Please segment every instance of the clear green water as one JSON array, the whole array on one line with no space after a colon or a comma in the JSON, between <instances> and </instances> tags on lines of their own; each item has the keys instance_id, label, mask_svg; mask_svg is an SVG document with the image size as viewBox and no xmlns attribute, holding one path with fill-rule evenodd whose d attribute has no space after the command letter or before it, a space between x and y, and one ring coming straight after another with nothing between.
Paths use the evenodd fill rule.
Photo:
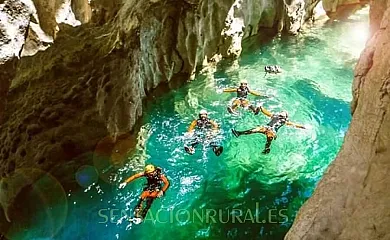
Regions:
<instances>
[{"instance_id":1,"label":"clear green water","mask_svg":"<svg viewBox=\"0 0 390 240\"><path fill-rule=\"evenodd\" d=\"M135 181L122 190L102 184L92 187L81 193L68 195L69 212L66 224L56 237L39 239L233 239L283 239L300 207L312 193L318 181L339 150L350 121L351 84L353 77L353 68L365 43L368 28L367 9L355 15L350 21L326 26L316 26L297 37L277 38L261 46L253 40L246 41L243 53L235 67L225 63L219 64L214 72L200 74L196 80L148 104L143 120L144 128L150 131L146 140L146 161L162 167L172 184L164 198L156 200L151 210L155 222L150 218L142 225L131 225L125 221L120 221L120 210L129 212L135 205L144 180ZM240 116L231 116L226 111L226 106L234 95L226 93L217 93L218 89L237 85L241 78L247 78L252 89L272 96L268 99L249 97L272 111L288 110L292 121L310 126L306 131L283 126L279 131L278 139L274 141L270 155L261 154L265 141L264 135L253 135L234 138L230 132L232 127L242 130L267 123L268 119L262 115L255 116L247 111L240 111ZM225 152L218 158L209 150L199 146L194 156L186 155L183 150L183 135L192 119L196 117L198 111L203 108L209 110L211 117L221 125ZM264 76L263 69L264 64L279 64L284 70L284 74ZM123 176L133 174L132 170L124 169ZM207 218L206 211L213 216L217 213L214 218ZM160 209L158 221L155 215ZM200 219L196 213L204 216ZM104 216L113 217L108 220Z\"/></svg>"}]
</instances>

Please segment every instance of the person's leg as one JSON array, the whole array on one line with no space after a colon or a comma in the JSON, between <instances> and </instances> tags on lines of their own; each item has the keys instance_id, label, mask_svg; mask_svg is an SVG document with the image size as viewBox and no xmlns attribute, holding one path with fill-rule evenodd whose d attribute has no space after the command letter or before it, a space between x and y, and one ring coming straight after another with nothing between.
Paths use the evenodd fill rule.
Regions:
<instances>
[{"instance_id":1,"label":"person's leg","mask_svg":"<svg viewBox=\"0 0 390 240\"><path fill-rule=\"evenodd\" d=\"M138 218L140 217L140 213L142 212L142 205L144 201L148 195L148 191L143 191L137 204L134 209L134 216Z\"/></svg>"},{"instance_id":2,"label":"person's leg","mask_svg":"<svg viewBox=\"0 0 390 240\"><path fill-rule=\"evenodd\" d=\"M194 148L197 147L198 143L199 145L199 139L198 139L194 140L194 141L190 143L190 146Z\"/></svg>"},{"instance_id":3,"label":"person's leg","mask_svg":"<svg viewBox=\"0 0 390 240\"><path fill-rule=\"evenodd\" d=\"M264 131L264 127L256 127L258 128L249 129L251 130L238 131L234 129L232 129L232 133L237 137L239 137L241 135L246 135L256 133L262 133Z\"/></svg>"},{"instance_id":4,"label":"person's leg","mask_svg":"<svg viewBox=\"0 0 390 240\"><path fill-rule=\"evenodd\" d=\"M195 153L195 148L199 143L199 139L197 138L195 139L187 145L185 146L184 147L185 151L189 154L191 154L191 155Z\"/></svg>"},{"instance_id":5,"label":"person's leg","mask_svg":"<svg viewBox=\"0 0 390 240\"><path fill-rule=\"evenodd\" d=\"M272 142L273 138L272 137L268 137L267 135L267 140L265 144L264 150L261 152L264 154L268 154L270 151L270 146Z\"/></svg>"},{"instance_id":6,"label":"person's leg","mask_svg":"<svg viewBox=\"0 0 390 240\"><path fill-rule=\"evenodd\" d=\"M270 151L270 147L273 140L276 139L276 134L271 131L268 131L264 134L266 134L267 138L264 149L262 153L264 154L268 154Z\"/></svg>"},{"instance_id":7,"label":"person's leg","mask_svg":"<svg viewBox=\"0 0 390 240\"><path fill-rule=\"evenodd\" d=\"M135 217L139 217L139 214L142 208L142 204L144 200L145 199L140 198L137 204L134 209L134 213L133 211Z\"/></svg>"},{"instance_id":8,"label":"person's leg","mask_svg":"<svg viewBox=\"0 0 390 240\"><path fill-rule=\"evenodd\" d=\"M230 113L234 113L236 109L241 103L242 102L238 99L237 99L233 100L233 101L232 105L228 107L228 112Z\"/></svg>"},{"instance_id":9,"label":"person's leg","mask_svg":"<svg viewBox=\"0 0 390 240\"><path fill-rule=\"evenodd\" d=\"M210 143L210 147L211 147L216 156L220 156L222 154L223 150L223 146L219 145L216 141L214 141Z\"/></svg>"},{"instance_id":10,"label":"person's leg","mask_svg":"<svg viewBox=\"0 0 390 240\"><path fill-rule=\"evenodd\" d=\"M260 111L260 107L256 107L253 105L247 100L246 100L244 104L246 105L244 106L246 106L253 111L255 115L258 115Z\"/></svg>"},{"instance_id":11,"label":"person's leg","mask_svg":"<svg viewBox=\"0 0 390 240\"><path fill-rule=\"evenodd\" d=\"M239 99L235 99L233 102L232 106L232 110L235 111L237 107L241 104L241 100Z\"/></svg>"},{"instance_id":12,"label":"person's leg","mask_svg":"<svg viewBox=\"0 0 390 240\"><path fill-rule=\"evenodd\" d=\"M142 213L141 215L144 220L152 204L155 199L155 197L150 197L146 199L146 205L144 209L143 208Z\"/></svg>"}]
</instances>

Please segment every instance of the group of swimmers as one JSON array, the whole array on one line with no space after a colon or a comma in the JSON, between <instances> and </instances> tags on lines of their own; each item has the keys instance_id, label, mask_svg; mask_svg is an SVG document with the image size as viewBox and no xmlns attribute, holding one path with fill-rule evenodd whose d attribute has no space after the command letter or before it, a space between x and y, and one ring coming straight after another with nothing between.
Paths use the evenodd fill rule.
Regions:
<instances>
[{"instance_id":1,"label":"group of swimmers","mask_svg":"<svg viewBox=\"0 0 390 240\"><path fill-rule=\"evenodd\" d=\"M227 107L227 111L232 114L235 114L238 107L249 109L256 115L262 113L271 119L265 126L258 126L251 129L239 131L235 129L231 130L235 137L257 133L266 135L266 141L264 149L261 153L266 154L270 153L270 148L272 141L276 139L278 130L284 125L291 126L298 128L305 129L303 125L296 124L289 121L288 112L284 110L277 113L272 113L261 106L254 107L247 98L249 94L260 96L262 95L250 89L246 80L241 80L239 87L224 89L223 92L234 92L238 95L233 100L231 105ZM142 222L155 199L164 195L169 186L169 181L162 172L160 168L154 166L149 164L145 168L143 172L135 174L124 181L119 187L122 188L128 183L140 177L146 177L147 181L147 186L145 187L135 208L134 213L135 218L131 218L134 223L138 223ZM184 147L185 151L189 154L194 154L196 146L202 143L207 143L212 149L216 156L220 156L223 152L223 148L215 139L219 131L219 125L209 117L207 110L201 110L198 115L198 119L193 120L190 125L186 134L189 141ZM265 73L280 73L281 71L279 66L265 66ZM146 201L146 206L142 208L143 201Z\"/></svg>"}]
</instances>

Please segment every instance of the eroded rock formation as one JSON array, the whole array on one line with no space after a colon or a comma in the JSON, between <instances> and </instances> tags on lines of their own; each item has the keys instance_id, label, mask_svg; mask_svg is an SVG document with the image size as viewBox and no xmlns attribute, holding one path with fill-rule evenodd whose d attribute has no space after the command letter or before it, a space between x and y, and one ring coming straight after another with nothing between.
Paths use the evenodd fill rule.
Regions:
<instances>
[{"instance_id":1,"label":"eroded rock formation","mask_svg":"<svg viewBox=\"0 0 390 240\"><path fill-rule=\"evenodd\" d=\"M94 1L82 0L6 0L0 7L0 14L4 16L0 28L3 38L0 42L1 49L8 52L0 53L0 64L14 56L31 56L39 50L44 50L52 44L59 30L60 23L65 23L74 26L87 23L98 23L102 24L112 19L123 4L119 1L98 0ZM213 6L221 6L221 9L208 9L205 4L198 1L184 1L187 5L195 7L192 12L199 17L206 12L214 14L211 20L219 29L223 19L225 22L223 36L225 40L223 46L220 50L224 56L239 56L242 39L258 33L260 28L271 28L295 34L301 29L302 25L312 15L313 10L320 0L298 0L282 1L255 0L215 1L208 2ZM213 29L202 24L209 20L207 15L195 20L192 27L199 24L198 31ZM18 29L18 31L7 33L8 29ZM123 5L134 4L130 1L124 1ZM201 12L199 8L200 5L204 6ZM219 31L212 34L220 35ZM154 3L159 1L151 1Z\"/></svg>"},{"instance_id":2,"label":"eroded rock formation","mask_svg":"<svg viewBox=\"0 0 390 240\"><path fill-rule=\"evenodd\" d=\"M50 1L42 0L6 0L0 6L0 15L1 19L0 26L0 32L1 36L0 43L0 65L14 56L20 57L33 55L40 50L45 50L53 41L59 29L57 24L64 23L74 26L80 25L80 21L76 20L71 7L71 0L65 0ZM88 0L83 0L82 4L80 0L74 0L73 3L77 15L83 23L89 20L91 9L86 9L86 5L89 7Z\"/></svg>"},{"instance_id":3,"label":"eroded rock formation","mask_svg":"<svg viewBox=\"0 0 390 240\"><path fill-rule=\"evenodd\" d=\"M24 3L20 2L16 2L13 4L11 4L7 1L0 5L0 64L14 56L20 56L20 50L25 41L25 34L27 30L30 20L30 11Z\"/></svg>"},{"instance_id":4,"label":"eroded rock formation","mask_svg":"<svg viewBox=\"0 0 390 240\"><path fill-rule=\"evenodd\" d=\"M353 101L351 106L353 117L342 148L334 162L330 166L323 178L318 185L313 195L302 207L291 229L285 239L343 239L348 240L357 239L389 239L390 213L390 195L388 191L390 183L390 95L390 54L388 45L390 41L390 1L375 1L370 10L371 29L376 31L369 41L355 69L355 78L353 84Z\"/></svg>"},{"instance_id":5,"label":"eroded rock formation","mask_svg":"<svg viewBox=\"0 0 390 240\"><path fill-rule=\"evenodd\" d=\"M39 169L52 174L65 186L73 185L75 172L82 164L94 164L102 178L107 177L101 168L110 165L121 166L128 151L136 145L134 133L137 120L143 112L143 99L159 86L173 87L193 77L196 67L218 55L227 56L237 56L240 52L242 38L257 34L262 27L294 33L299 29L316 4L318 0L268 1L257 0L237 1L207 0L203 1L129 0L123 2L108 0L95 0L88 4L88 0L58 1L34 0L30 5L20 2L17 9L23 13L18 15L23 23L16 37L27 41L23 44L31 47L27 55L36 55L17 60L11 57L19 54L23 43L21 39L13 49L18 51L7 55L2 59L12 59L1 65L0 86L1 101L0 106L0 170L2 177L0 184L0 203L9 222L14 218L9 210L21 189L33 183L40 175L27 175L28 180L21 181L16 172L20 169ZM55 43L44 51L36 53L36 49L44 37L36 36L39 32ZM59 23L73 23L73 13L82 24L77 27ZM97 159L109 159L108 163L97 163ZM19 1L4 1L6 7ZM65 14L57 14L63 10Z\"/></svg>"},{"instance_id":6,"label":"eroded rock formation","mask_svg":"<svg viewBox=\"0 0 390 240\"><path fill-rule=\"evenodd\" d=\"M329 17L335 19L344 19L348 17L354 12L362 8L362 7L370 2L374 2L376 1L362 0L323 0L323 7Z\"/></svg>"},{"instance_id":7,"label":"eroded rock formation","mask_svg":"<svg viewBox=\"0 0 390 240\"><path fill-rule=\"evenodd\" d=\"M294 35L298 33L302 26L313 14L313 10L320 1L321 0L294 0L286 1L282 0L270 1L263 0L259 1L243 0L235 0L229 11L226 20L226 25L222 33L224 38L228 40L228 46L226 54L223 56L239 56L241 52L241 43L244 38L259 34L265 28L274 29L279 32L285 31L286 32Z\"/></svg>"}]
</instances>

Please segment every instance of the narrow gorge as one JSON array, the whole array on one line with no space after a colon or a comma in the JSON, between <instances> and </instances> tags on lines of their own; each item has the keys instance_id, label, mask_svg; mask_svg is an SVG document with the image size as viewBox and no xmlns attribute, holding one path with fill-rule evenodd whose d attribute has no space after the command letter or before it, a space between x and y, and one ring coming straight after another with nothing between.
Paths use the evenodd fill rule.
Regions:
<instances>
[{"instance_id":1,"label":"narrow gorge","mask_svg":"<svg viewBox=\"0 0 390 240\"><path fill-rule=\"evenodd\" d=\"M6 239L126 239L132 237L166 239L155 232L163 232L166 237L177 233L177 239L219 239L224 236L228 239L281 239L290 227L285 239L388 239L387 186L389 132L388 119L389 63L388 51L390 0L370 1L268 0L182 0L178 1L168 0L6 0L0 2L0 143L1 177L0 186L0 203L4 211L0 225L1 234ZM252 86L270 92L275 83L264 82L262 68L266 61L285 65L294 79L272 80L281 81L277 96L272 96L269 102L273 110L286 103L277 98L289 92L297 93L295 101L302 100L307 108L317 111L325 128L308 131L293 141L280 139L284 133L294 139L299 130L285 130L275 143L285 147L300 142L308 144L309 148L301 148L303 156L290 150L284 154L276 147L274 156L287 170L270 173L262 163L251 167L256 147L235 154L232 149L242 149L242 142L227 143L228 128L224 128L225 157L199 160L182 159L178 144L170 146L172 138L177 143L191 117L196 115L192 110L207 106L221 125L232 127L238 120L224 117L225 103L221 103L214 89L237 83L239 78L247 78ZM184 193L193 197L174 198L173 193L160 203L162 209L187 209L244 207L252 201L284 202L283 196L290 195L283 205L293 215L309 197L296 216L290 216L287 225L270 224L252 229L248 226L194 224L179 232L160 224L153 230L127 228L121 219L115 219L113 226L121 224L120 230L100 223L105 217L101 201L121 212L136 200L135 189L117 193L118 179L143 167L148 160L157 161L173 181L172 191L179 196ZM328 33L337 42L337 34L309 29L316 24L324 24L323 30L346 21L352 27L361 22L348 18L369 4L369 22L370 38L355 67L353 85L347 82L327 92L310 77L322 68L313 69L303 76L305 60L314 66L319 59L309 56L293 58L306 48L322 48L330 52L318 66L335 63L339 67L329 68L328 78L352 79L352 69L358 56L351 56L351 49L340 52L340 59L336 59L338 49L325 46L324 40ZM287 109L295 119L309 125L319 117L305 109L300 115L292 103ZM341 118L323 117L320 101L326 102ZM262 194L255 183L256 176L247 176L249 170L271 177L258 180L266 193ZM327 145L311 155L317 162L313 165L307 158L317 142ZM233 180L227 180L217 172L208 169L226 169ZM85 227L75 226L72 222L85 216ZM257 53L262 62L246 56L252 51ZM329 141L325 131L339 134ZM214 192L222 197L220 201L211 200ZM311 196L312 190L324 171L324 175ZM351 108L346 109L352 89ZM246 117L247 123L256 124L253 118ZM283 155L292 157L283 165ZM349 28L339 26L340 35ZM111 210L106 210L108 219L113 218ZM81 179L83 175L89 176L84 185ZM181 168L194 175L181 174ZM48 223L46 229L42 231L42 223ZM281 190L297 187L298 191ZM43 212L30 217L33 211ZM245 203L234 202L237 197ZM286 66L296 60L295 66ZM97 225L103 229L94 231Z\"/></svg>"}]
</instances>

